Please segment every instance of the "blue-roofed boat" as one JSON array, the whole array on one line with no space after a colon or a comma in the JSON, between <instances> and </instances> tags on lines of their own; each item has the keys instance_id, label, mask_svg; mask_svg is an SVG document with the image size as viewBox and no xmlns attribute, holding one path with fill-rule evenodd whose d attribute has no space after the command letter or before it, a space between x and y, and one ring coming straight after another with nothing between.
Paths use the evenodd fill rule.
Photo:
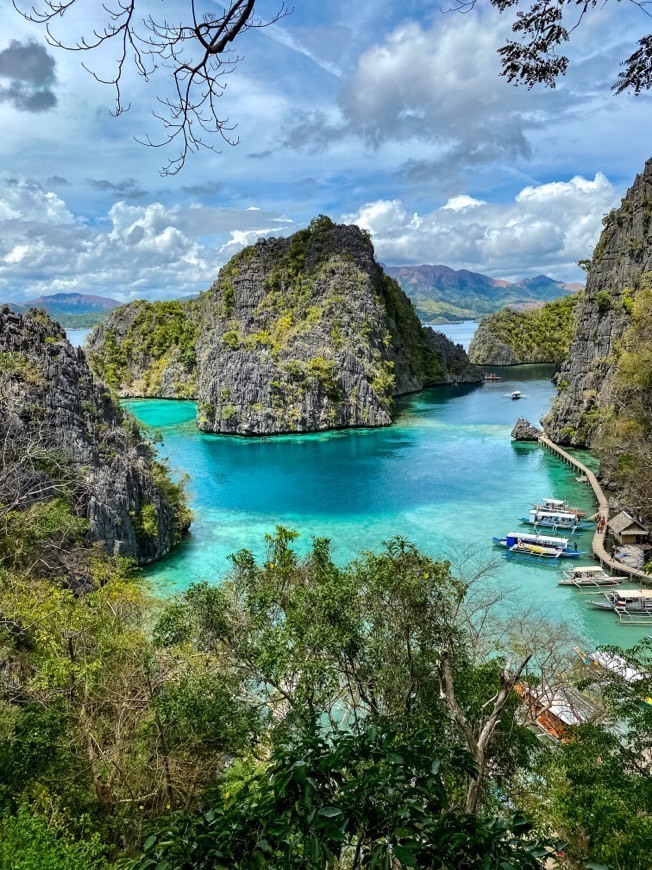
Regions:
<instances>
[{"instance_id":1,"label":"blue-roofed boat","mask_svg":"<svg viewBox=\"0 0 652 870\"><path fill-rule=\"evenodd\" d=\"M575 544L571 546L568 539L557 537L519 532L512 532L501 538L493 536L493 543L506 549L508 555L515 555L537 560L556 560L562 558L578 558L586 555L586 551L579 550Z\"/></svg>"}]
</instances>

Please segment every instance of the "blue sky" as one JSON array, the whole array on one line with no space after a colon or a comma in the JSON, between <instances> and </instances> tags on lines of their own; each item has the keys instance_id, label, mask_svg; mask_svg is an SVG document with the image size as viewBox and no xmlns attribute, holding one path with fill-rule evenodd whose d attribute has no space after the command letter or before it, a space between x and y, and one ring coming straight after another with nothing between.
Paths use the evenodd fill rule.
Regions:
<instances>
[{"instance_id":1,"label":"blue sky","mask_svg":"<svg viewBox=\"0 0 652 870\"><path fill-rule=\"evenodd\" d=\"M617 203L648 157L652 131L651 96L613 96L609 89L623 60L652 23L634 4L608 3L577 31L570 46L571 71L555 90L514 88L500 77L496 49L509 33L509 22L481 1L471 14L443 13L446 2L301 2L275 26L246 34L238 46L244 60L229 77L221 112L238 124L239 145L195 154L176 177L160 177L167 153L137 144L133 137L161 135L151 111L167 86L165 76L154 75L148 83L131 74L123 84L130 111L118 118L111 117L112 92L81 69L82 59L105 71L110 58L90 58L49 48L40 29L23 21L8 3L0 14L0 231L0 301L18 301L45 293L81 291L120 298L173 298L209 287L222 264L242 246L262 235L291 233L321 212L372 231L379 259L387 263L440 263L508 278L545 273L571 281L581 277L575 261L588 256L599 235L601 216ZM61 37L72 39L93 23L82 14L59 23ZM170 19L187 9L189 0L164 0ZM142 0L143 9L160 10L162 0Z\"/></svg>"}]
</instances>

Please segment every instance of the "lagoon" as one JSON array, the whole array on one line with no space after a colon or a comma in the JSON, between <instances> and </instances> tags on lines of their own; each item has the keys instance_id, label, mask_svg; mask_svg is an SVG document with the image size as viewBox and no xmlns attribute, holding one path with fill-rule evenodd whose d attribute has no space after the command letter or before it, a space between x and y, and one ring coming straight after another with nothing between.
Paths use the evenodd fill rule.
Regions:
<instances>
[{"instance_id":1,"label":"lagoon","mask_svg":"<svg viewBox=\"0 0 652 870\"><path fill-rule=\"evenodd\" d=\"M331 537L333 557L341 564L353 558L362 550L379 548L385 540L399 534L438 558L472 546L488 559L496 555L491 538L518 529L518 518L527 513L531 502L547 496L571 499L592 514L595 509L591 491L563 462L536 444L515 444L509 434L518 415L536 422L547 408L554 390L551 366L522 366L496 370L504 380L478 385L429 389L397 401L396 423L383 429L338 431L314 435L243 438L207 435L194 428L195 403L165 400L135 400L125 403L141 422L161 435L160 450L177 474L189 474L188 490L195 517L189 537L170 554L145 571L158 590L168 594L201 579L217 583L229 569L228 555L245 546L260 558L265 552L264 536L280 523L301 533L297 546L305 553L313 536ZM494 580L514 590L513 601L535 606L554 620L570 620L580 642L633 645L645 629L616 625L614 616L591 609L577 590L557 587L555 568L502 559ZM515 403L503 395L517 388L530 396ZM580 549L590 550L591 532L576 535Z\"/></svg>"}]
</instances>

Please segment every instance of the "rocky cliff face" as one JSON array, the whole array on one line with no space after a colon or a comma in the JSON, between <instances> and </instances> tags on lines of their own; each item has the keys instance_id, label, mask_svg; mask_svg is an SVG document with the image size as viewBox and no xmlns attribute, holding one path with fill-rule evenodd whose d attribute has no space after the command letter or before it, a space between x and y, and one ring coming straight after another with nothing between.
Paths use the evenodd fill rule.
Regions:
<instances>
[{"instance_id":1,"label":"rocky cliff face","mask_svg":"<svg viewBox=\"0 0 652 870\"><path fill-rule=\"evenodd\" d=\"M164 302L148 302L141 300L113 309L105 321L96 327L87 342L87 355L93 371L122 397L195 398L195 345L198 329L198 304L196 300Z\"/></svg>"},{"instance_id":2,"label":"rocky cliff face","mask_svg":"<svg viewBox=\"0 0 652 870\"><path fill-rule=\"evenodd\" d=\"M87 350L90 363L96 374L122 395L198 398L198 426L205 431L250 435L305 432L352 426L380 426L390 424L392 397L430 385L480 381L479 371L470 365L462 346L452 344L445 336L422 327L407 296L376 262L370 238L357 227L337 225L322 216L288 239L265 239L239 253L221 270L216 283L197 300L186 303L134 303L115 310L90 338Z\"/></svg>"},{"instance_id":3,"label":"rocky cliff face","mask_svg":"<svg viewBox=\"0 0 652 870\"><path fill-rule=\"evenodd\" d=\"M613 406L616 372L623 336L631 322L631 314L637 295L652 265L652 160L646 163L644 171L638 175L622 201L621 206L604 217L604 228L590 264L585 296L578 308L574 336L567 361L563 365L559 376L558 395L545 422L547 434L556 442L587 447L595 442L603 420Z\"/></svg>"},{"instance_id":4,"label":"rocky cliff face","mask_svg":"<svg viewBox=\"0 0 652 870\"><path fill-rule=\"evenodd\" d=\"M82 351L71 346L62 331L44 312L34 311L24 316L12 313L6 307L0 310L0 428L9 434L8 443L25 451L36 451L43 458L29 464L30 476L39 475L38 485L25 480L18 465L13 486L15 492L25 485L32 486L36 498L48 496L48 481L54 466L71 469L72 501L78 514L88 519L90 540L100 542L109 553L133 558L140 564L150 562L168 551L187 529L188 515L180 489L170 481L164 468L153 459L153 449L142 440L134 419L122 411L104 388L95 382Z\"/></svg>"},{"instance_id":5,"label":"rocky cliff face","mask_svg":"<svg viewBox=\"0 0 652 870\"><path fill-rule=\"evenodd\" d=\"M479 380L462 349L422 327L407 297L375 261L373 247L367 235L355 226L339 226L323 216L289 239L265 239L239 253L220 273L217 281L201 301L201 326L197 344L199 427L206 431L247 435L314 431L351 426L381 426L391 423L391 397L418 390L427 385Z\"/></svg>"},{"instance_id":6,"label":"rocky cliff face","mask_svg":"<svg viewBox=\"0 0 652 870\"><path fill-rule=\"evenodd\" d=\"M509 307L483 318L471 342L469 350L469 358L474 364L498 366L545 362L559 364L567 357L574 332L575 310L582 297L581 293L565 297L528 310L517 311Z\"/></svg>"}]
</instances>

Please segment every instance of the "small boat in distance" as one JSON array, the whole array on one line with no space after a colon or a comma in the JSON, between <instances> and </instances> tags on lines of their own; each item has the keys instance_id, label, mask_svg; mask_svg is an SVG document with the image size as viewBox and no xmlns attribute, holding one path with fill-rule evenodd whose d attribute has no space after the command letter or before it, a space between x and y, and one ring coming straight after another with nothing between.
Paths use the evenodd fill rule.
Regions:
<instances>
[{"instance_id":1,"label":"small boat in distance","mask_svg":"<svg viewBox=\"0 0 652 870\"><path fill-rule=\"evenodd\" d=\"M486 381L498 381L502 379L501 377L492 372L490 373L485 374L484 379Z\"/></svg>"},{"instance_id":2,"label":"small boat in distance","mask_svg":"<svg viewBox=\"0 0 652 870\"><path fill-rule=\"evenodd\" d=\"M563 576L558 582L558 585L565 586L574 586L577 588L611 586L617 586L628 578L624 576L612 576L607 574L601 566L578 566L562 572Z\"/></svg>"},{"instance_id":3,"label":"small boat in distance","mask_svg":"<svg viewBox=\"0 0 652 870\"><path fill-rule=\"evenodd\" d=\"M522 398L529 398L529 394L525 394L518 390L515 390L510 393L504 395L504 397L510 398L513 400L518 400Z\"/></svg>"}]
</instances>

